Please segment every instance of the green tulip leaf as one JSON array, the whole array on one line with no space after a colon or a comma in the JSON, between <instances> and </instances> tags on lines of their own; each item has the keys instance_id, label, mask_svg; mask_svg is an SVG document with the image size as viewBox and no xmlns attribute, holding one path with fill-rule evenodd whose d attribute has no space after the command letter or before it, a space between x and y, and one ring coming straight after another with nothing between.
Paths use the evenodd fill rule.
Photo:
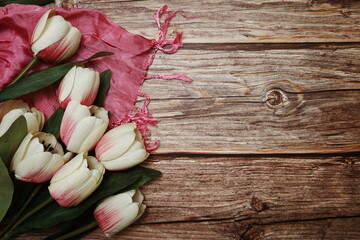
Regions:
<instances>
[{"instance_id":1,"label":"green tulip leaf","mask_svg":"<svg viewBox=\"0 0 360 240\"><path fill-rule=\"evenodd\" d=\"M90 208L86 211L80 216L76 218L61 224L61 230L58 232L45 238L44 240L68 239L73 239L71 240L79 239L90 231L97 227L98 227L98 225L93 215L94 207Z\"/></svg>"},{"instance_id":2,"label":"green tulip leaf","mask_svg":"<svg viewBox=\"0 0 360 240\"><path fill-rule=\"evenodd\" d=\"M21 96L27 94L37 91L48 86L52 84L60 79L65 76L68 71L77 64L86 62L96 58L112 55L114 53L106 52L99 52L88 58L84 60L68 63L45 69L34 72L25 77L22 78L16 82L8 86L4 89L0 91L0 102L4 102L4 101L16 98Z\"/></svg>"},{"instance_id":3,"label":"green tulip leaf","mask_svg":"<svg viewBox=\"0 0 360 240\"><path fill-rule=\"evenodd\" d=\"M46 229L59 223L68 221L74 219L82 214L90 207L102 199L110 195L118 193L130 186L138 187L143 184L161 175L159 171L138 166L125 171L113 172L106 172L103 181L96 191L81 203L76 206L64 208L59 205L55 201L28 219L15 229L12 233L21 233L31 231L31 230ZM41 192L33 201L29 206L28 209L32 209L36 206L47 200L51 195L47 192Z\"/></svg>"},{"instance_id":4,"label":"green tulip leaf","mask_svg":"<svg viewBox=\"0 0 360 240\"><path fill-rule=\"evenodd\" d=\"M106 70L100 74L100 84L98 93L93 105L95 105L99 107L102 107L104 103L106 95L109 89L110 85L111 77L112 73L110 69Z\"/></svg>"},{"instance_id":5,"label":"green tulip leaf","mask_svg":"<svg viewBox=\"0 0 360 240\"><path fill-rule=\"evenodd\" d=\"M8 4L16 3L21 4L29 4L40 5L44 5L54 2L54 0L4 0L0 1L0 6L4 6Z\"/></svg>"},{"instance_id":6,"label":"green tulip leaf","mask_svg":"<svg viewBox=\"0 0 360 240\"><path fill-rule=\"evenodd\" d=\"M20 117L16 119L4 135L0 137L0 156L4 162L5 166L9 166L9 164L14 154L24 138L27 134L27 123L25 117L21 116Z\"/></svg>"},{"instance_id":7,"label":"green tulip leaf","mask_svg":"<svg viewBox=\"0 0 360 240\"><path fill-rule=\"evenodd\" d=\"M0 221L2 220L5 215L11 204L13 195L14 189L13 183L9 175L8 169L7 168L4 162L3 162L0 157L0 206Z\"/></svg>"},{"instance_id":8,"label":"green tulip leaf","mask_svg":"<svg viewBox=\"0 0 360 240\"><path fill-rule=\"evenodd\" d=\"M60 136L60 128L62 119L65 111L64 109L59 107L52 115L47 122L44 127L43 132L50 133L54 135L58 140Z\"/></svg>"}]
</instances>

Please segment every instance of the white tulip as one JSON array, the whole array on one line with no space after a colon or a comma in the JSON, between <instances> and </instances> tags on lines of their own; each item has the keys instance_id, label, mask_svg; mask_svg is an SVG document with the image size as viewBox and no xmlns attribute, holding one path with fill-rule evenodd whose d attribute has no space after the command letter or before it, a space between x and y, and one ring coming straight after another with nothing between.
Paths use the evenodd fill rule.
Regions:
<instances>
[{"instance_id":1,"label":"white tulip","mask_svg":"<svg viewBox=\"0 0 360 240\"><path fill-rule=\"evenodd\" d=\"M105 132L108 126L109 120L108 115L108 111L102 108L95 106L91 106L89 107L82 105L77 101L73 100L74 101L70 101L65 111L62 121L60 129L60 134L61 138L67 147L67 150L72 152L79 153L89 151L94 148L95 145Z\"/></svg>"},{"instance_id":2,"label":"white tulip","mask_svg":"<svg viewBox=\"0 0 360 240\"><path fill-rule=\"evenodd\" d=\"M98 91L100 80L99 73L90 68L86 68L74 66L64 77L59 86L58 91L58 100L61 107L65 109L67 105L71 100L75 100L79 101L83 105L90 106L94 101L96 97Z\"/></svg>"},{"instance_id":3,"label":"white tulip","mask_svg":"<svg viewBox=\"0 0 360 240\"><path fill-rule=\"evenodd\" d=\"M68 159L68 154L64 155L62 147L57 141L55 137L51 134L40 132L34 134L30 133L25 137L14 155L10 166L10 170L15 172L15 177L20 180L28 182L32 182L39 183L48 181L65 163Z\"/></svg>"},{"instance_id":4,"label":"white tulip","mask_svg":"<svg viewBox=\"0 0 360 240\"><path fill-rule=\"evenodd\" d=\"M81 153L76 156L62 167L53 177L50 183L49 190L51 195L61 206L66 207L74 206L80 203L92 193L93 193L100 184L103 178L105 170L101 163L99 163L95 157L88 156L87 153Z\"/></svg>"},{"instance_id":5,"label":"white tulip","mask_svg":"<svg viewBox=\"0 0 360 240\"><path fill-rule=\"evenodd\" d=\"M94 216L99 226L105 234L108 237L112 236L125 228L140 218L146 209L146 205L142 204L144 198L141 192L137 189L138 190L132 190L119 194L108 197L102 200L99 204L94 211Z\"/></svg>"},{"instance_id":6,"label":"white tulip","mask_svg":"<svg viewBox=\"0 0 360 240\"><path fill-rule=\"evenodd\" d=\"M18 102L14 104L17 105L21 107L16 109L11 110L4 115L0 124L0 136L2 136L11 126L15 121L15 120L21 116L24 116L26 120L27 124L28 132L33 132L35 133L41 131L44 125L45 119L44 114L36 109L37 108L32 108L30 109L28 105L26 103L22 102L23 103ZM10 106L8 106L4 104L3 107L7 108Z\"/></svg>"},{"instance_id":7,"label":"white tulip","mask_svg":"<svg viewBox=\"0 0 360 240\"><path fill-rule=\"evenodd\" d=\"M124 170L132 167L139 164L145 160L149 155L144 146L141 135L136 127L133 123L127 123L112 129L103 136L99 141L95 149L97 159L102 162L104 166L107 170Z\"/></svg>"},{"instance_id":8,"label":"white tulip","mask_svg":"<svg viewBox=\"0 0 360 240\"><path fill-rule=\"evenodd\" d=\"M55 10L51 9L46 12L39 20L34 30L31 41L31 48L34 54L38 56L41 59L47 62L60 62L72 56L77 50L79 46L81 38L81 34L79 30L73 26L61 16L57 15Z\"/></svg>"}]
</instances>

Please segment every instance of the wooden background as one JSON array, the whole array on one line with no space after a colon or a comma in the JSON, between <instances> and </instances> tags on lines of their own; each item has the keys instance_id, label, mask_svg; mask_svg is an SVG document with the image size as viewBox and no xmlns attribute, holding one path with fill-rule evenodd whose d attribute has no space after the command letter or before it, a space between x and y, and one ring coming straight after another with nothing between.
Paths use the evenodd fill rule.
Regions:
<instances>
[{"instance_id":1,"label":"wooden background","mask_svg":"<svg viewBox=\"0 0 360 240\"><path fill-rule=\"evenodd\" d=\"M57 6L70 7L93 8L103 12L115 22L130 31L151 38L157 38L157 28L152 16L162 5L167 4L171 10L183 9L185 14L197 18L185 18L179 15L172 20L168 38L172 39L176 32L183 32L185 46L175 54L169 55L159 52L148 74L186 73L194 80L191 84L178 81L148 80L142 90L153 98L149 109L160 121L157 128L153 130L153 138L161 140L161 145L143 165L162 171L163 176L142 188L146 198L147 212L137 223L117 235L114 239L185 240L225 239L229 240L252 239L360 239L360 10L360 2L348 0L309 1L295 0L225 0L200 1L186 0L161 1L157 0L134 1L104 0L59 0ZM106 239L101 231L96 230L83 239ZM45 233L36 233L26 237L40 239Z\"/></svg>"}]
</instances>

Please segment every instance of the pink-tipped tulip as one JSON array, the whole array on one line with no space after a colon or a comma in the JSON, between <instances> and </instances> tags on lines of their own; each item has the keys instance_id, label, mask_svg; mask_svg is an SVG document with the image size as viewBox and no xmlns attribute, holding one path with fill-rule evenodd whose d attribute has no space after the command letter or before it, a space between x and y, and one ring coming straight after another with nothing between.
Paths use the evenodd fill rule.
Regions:
<instances>
[{"instance_id":1,"label":"pink-tipped tulip","mask_svg":"<svg viewBox=\"0 0 360 240\"><path fill-rule=\"evenodd\" d=\"M44 61L51 63L57 63L62 61L72 56L77 50L79 46L81 38L81 34L79 30L73 26L61 16L57 15L55 10L51 9L46 12L39 20L33 32L31 40L31 48L34 54Z\"/></svg>"},{"instance_id":2,"label":"pink-tipped tulip","mask_svg":"<svg viewBox=\"0 0 360 240\"><path fill-rule=\"evenodd\" d=\"M103 136L99 141L95 149L97 159L102 162L104 166L107 170L124 170L132 167L139 164L145 160L150 154L145 150L141 135L136 127L133 123L127 123L112 129Z\"/></svg>"},{"instance_id":3,"label":"pink-tipped tulip","mask_svg":"<svg viewBox=\"0 0 360 240\"><path fill-rule=\"evenodd\" d=\"M36 183L45 182L51 179L51 178L65 163L68 159L69 154L64 154L61 144L58 143L55 137L51 134L40 132L35 134L29 133L24 139L15 153L11 162L10 170L15 172L15 177L20 180L28 182L32 182Z\"/></svg>"},{"instance_id":4,"label":"pink-tipped tulip","mask_svg":"<svg viewBox=\"0 0 360 240\"><path fill-rule=\"evenodd\" d=\"M74 101L70 101L65 111L62 121L60 129L60 134L61 138L67 147L67 150L73 152L78 153L90 151L95 145L102 136L106 130L109 122L108 113L105 109L95 106L91 106L89 107L82 105L77 101L73 100Z\"/></svg>"},{"instance_id":5,"label":"pink-tipped tulip","mask_svg":"<svg viewBox=\"0 0 360 240\"><path fill-rule=\"evenodd\" d=\"M16 100L22 102L7 102L0 108L3 109L4 107L4 112L8 111L3 117L0 124L0 136L2 136L11 126L15 120L21 116L24 116L26 120L27 124L28 132L33 132L35 133L39 131L43 128L45 120L44 114L36 109L37 108L29 108L28 104L25 103L20 100ZM15 106L20 107L15 109L10 109Z\"/></svg>"},{"instance_id":6,"label":"pink-tipped tulip","mask_svg":"<svg viewBox=\"0 0 360 240\"><path fill-rule=\"evenodd\" d=\"M79 101L83 105L90 106L94 101L96 97L98 90L100 81L99 77L99 73L90 68L86 68L74 66L65 76L61 82L58 91L58 100L61 107L65 109L67 105L71 100L75 100Z\"/></svg>"},{"instance_id":7,"label":"pink-tipped tulip","mask_svg":"<svg viewBox=\"0 0 360 240\"><path fill-rule=\"evenodd\" d=\"M101 163L99 163L95 157L87 156L87 152L79 154L67 163L58 171L56 173L51 180L50 184L49 189L51 195L61 206L66 207L74 206L78 204L88 197L91 193L95 191L102 181L105 170Z\"/></svg>"},{"instance_id":8,"label":"pink-tipped tulip","mask_svg":"<svg viewBox=\"0 0 360 240\"><path fill-rule=\"evenodd\" d=\"M102 200L96 208L94 212L94 216L99 226L106 236L110 237L122 230L137 220L145 212L146 205L142 204L144 198L140 191L137 189L108 197Z\"/></svg>"}]
</instances>

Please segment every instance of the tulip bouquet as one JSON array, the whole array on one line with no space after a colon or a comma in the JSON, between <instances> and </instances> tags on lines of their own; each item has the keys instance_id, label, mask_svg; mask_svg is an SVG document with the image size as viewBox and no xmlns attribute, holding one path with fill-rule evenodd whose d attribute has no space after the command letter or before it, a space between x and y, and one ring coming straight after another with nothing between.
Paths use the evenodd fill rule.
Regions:
<instances>
[{"instance_id":1,"label":"tulip bouquet","mask_svg":"<svg viewBox=\"0 0 360 240\"><path fill-rule=\"evenodd\" d=\"M3 218L0 230L0 238L7 239L19 233L48 228L61 223L62 230L46 239L67 239L85 233L99 225L107 236L112 236L138 219L144 212L146 207L143 203L144 198L138 187L161 174L159 171L137 166L149 156L144 144L143 137L135 122L127 122L113 128L109 124L109 112L102 106L110 84L111 70L107 70L101 73L84 65L90 60L112 55L108 52L100 52L84 60L67 63L29 73L31 69L40 59L45 62L57 64L69 58L75 54L81 42L81 32L53 10L49 10L39 19L31 38L31 49L35 57L25 68L7 87L0 91L0 99L3 103L0 108L0 222ZM19 97L49 86L57 87L57 96L59 107L47 121L43 113L35 107L31 107ZM60 80L59 85L51 85Z\"/></svg>"}]
</instances>

